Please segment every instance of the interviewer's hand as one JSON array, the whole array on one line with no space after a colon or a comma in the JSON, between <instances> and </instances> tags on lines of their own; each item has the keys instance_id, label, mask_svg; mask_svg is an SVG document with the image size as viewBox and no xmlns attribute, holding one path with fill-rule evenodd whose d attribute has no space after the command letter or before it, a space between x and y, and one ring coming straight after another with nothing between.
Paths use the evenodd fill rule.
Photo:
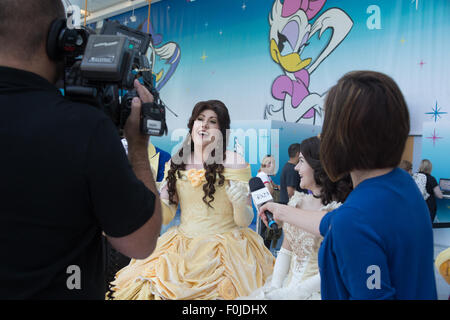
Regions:
<instances>
[{"instance_id":1,"label":"interviewer's hand","mask_svg":"<svg viewBox=\"0 0 450 320\"><path fill-rule=\"evenodd\" d=\"M270 211L273 215L273 217L276 223L280 226L281 226L284 220L284 212L283 207L287 207L286 206L278 203L272 202L268 202L258 209L258 214L265 225L268 227L267 217L266 216L264 212L266 210Z\"/></svg>"},{"instance_id":2,"label":"interviewer's hand","mask_svg":"<svg viewBox=\"0 0 450 320\"><path fill-rule=\"evenodd\" d=\"M140 127L141 109L142 103L146 103L153 102L154 99L151 93L137 80L135 80L134 85L135 88L139 97L133 98L131 108L131 113L128 118L125 124L124 129L124 133L130 148L137 146L142 146L146 148L149 140L149 135L143 135L140 131Z\"/></svg>"}]
</instances>

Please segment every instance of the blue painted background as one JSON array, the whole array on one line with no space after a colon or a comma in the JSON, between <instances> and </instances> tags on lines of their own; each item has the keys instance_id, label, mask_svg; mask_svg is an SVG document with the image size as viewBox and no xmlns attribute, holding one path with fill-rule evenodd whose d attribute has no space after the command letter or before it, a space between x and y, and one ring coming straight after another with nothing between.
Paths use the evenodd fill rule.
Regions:
<instances>
[{"instance_id":1,"label":"blue painted background","mask_svg":"<svg viewBox=\"0 0 450 320\"><path fill-rule=\"evenodd\" d=\"M151 18L154 33L162 35L162 44L173 41L179 46L181 54L179 64L173 76L161 90L162 99L180 116L167 115L170 130L185 127L189 115L195 103L201 100L220 99L229 107L232 120L252 120L263 119L265 105L281 106L282 102L274 99L271 93L272 82L284 72L270 57L269 18L274 0L170 0L163 0L151 5ZM436 105L443 111L450 111L450 65L447 61L450 50L450 0L417 1L405 0L398 1L386 0L328 0L315 18L311 22L330 8L337 7L346 13L354 23L346 38L321 64L311 75L309 90L323 95L345 72L357 69L370 69L385 72L396 80L404 93L410 109L412 134L422 134L422 124ZM135 9L136 22L130 22L131 11L112 18L131 27L146 29L148 7ZM309 45L302 54L302 58L315 58L331 35L329 28L319 41L317 34L311 38ZM378 5L380 29L368 29L374 12L367 10L372 5ZM171 66L157 59L154 71L167 70Z\"/></svg>"}]
</instances>

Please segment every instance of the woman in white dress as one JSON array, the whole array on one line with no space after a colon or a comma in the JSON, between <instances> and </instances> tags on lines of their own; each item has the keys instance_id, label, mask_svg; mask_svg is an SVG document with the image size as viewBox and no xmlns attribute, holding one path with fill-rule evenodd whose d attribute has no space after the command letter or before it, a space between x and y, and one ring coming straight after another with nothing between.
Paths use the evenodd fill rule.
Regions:
<instances>
[{"instance_id":1,"label":"woman in white dress","mask_svg":"<svg viewBox=\"0 0 450 320\"><path fill-rule=\"evenodd\" d=\"M285 234L282 246L277 256L273 274L267 281L264 286L243 299L310 300L317 300L321 298L320 291L320 278L318 266L318 252L322 239L320 235L310 233L295 226L295 215L301 211L313 214L321 210L330 211L340 206L352 189L350 177L346 177L333 183L326 174L320 162L319 153L320 141L318 137L311 137L301 143L299 162L295 168L299 173L301 179L300 188L311 190L312 194L306 194L297 192L291 197L288 206L297 208L289 210L293 219L289 219L290 223L280 221Z\"/></svg>"}]
</instances>

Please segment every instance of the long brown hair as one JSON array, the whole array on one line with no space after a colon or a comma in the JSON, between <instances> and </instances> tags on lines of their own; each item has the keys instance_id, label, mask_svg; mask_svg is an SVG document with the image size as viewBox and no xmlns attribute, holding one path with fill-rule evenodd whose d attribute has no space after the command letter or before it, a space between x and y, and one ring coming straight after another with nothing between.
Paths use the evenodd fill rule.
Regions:
<instances>
[{"instance_id":1,"label":"long brown hair","mask_svg":"<svg viewBox=\"0 0 450 320\"><path fill-rule=\"evenodd\" d=\"M194 144L192 140L192 131L194 123L203 110L211 110L215 112L217 116L220 131L224 140L222 146L223 160L226 160L226 150L228 138L227 134L230 127L230 119L227 107L220 100L210 100L208 101L202 101L196 104L192 112L192 114L188 122L189 133L181 149L176 153L182 160L184 158L183 151L184 147L190 145L190 151L193 152L194 148ZM223 163L216 163L208 164L204 161L203 165L205 169L205 177L207 182L203 186L204 195L203 200L209 207L213 207L210 204L214 199L216 176L219 175L219 186L223 186L225 179L222 174L224 170ZM176 180L181 177L179 170L185 170L187 164L183 161L180 163L175 163L175 161L171 161L171 163L167 178L168 182L169 203L175 204L174 198L176 193ZM215 148L209 156L214 157L215 155Z\"/></svg>"},{"instance_id":2,"label":"long brown hair","mask_svg":"<svg viewBox=\"0 0 450 320\"><path fill-rule=\"evenodd\" d=\"M300 146L300 151L307 162L314 172L314 179L317 186L321 187L321 193L320 197L323 204L326 205L333 201L342 202L342 204L352 190L352 182L349 174L345 175L344 177L333 182L331 180L326 173L320 159L320 140L317 136L303 140Z\"/></svg>"}]
</instances>

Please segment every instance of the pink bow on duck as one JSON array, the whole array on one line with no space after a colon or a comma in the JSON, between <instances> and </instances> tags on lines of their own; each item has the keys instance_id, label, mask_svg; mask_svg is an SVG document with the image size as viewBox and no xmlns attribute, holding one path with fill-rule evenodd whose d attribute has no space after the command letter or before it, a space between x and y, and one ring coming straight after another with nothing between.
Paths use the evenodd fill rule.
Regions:
<instances>
[{"instance_id":1,"label":"pink bow on duck","mask_svg":"<svg viewBox=\"0 0 450 320\"><path fill-rule=\"evenodd\" d=\"M285 0L283 4L282 17L289 17L300 9L302 9L306 14L309 20L316 16L318 12L322 9L326 1L327 0Z\"/></svg>"}]
</instances>

